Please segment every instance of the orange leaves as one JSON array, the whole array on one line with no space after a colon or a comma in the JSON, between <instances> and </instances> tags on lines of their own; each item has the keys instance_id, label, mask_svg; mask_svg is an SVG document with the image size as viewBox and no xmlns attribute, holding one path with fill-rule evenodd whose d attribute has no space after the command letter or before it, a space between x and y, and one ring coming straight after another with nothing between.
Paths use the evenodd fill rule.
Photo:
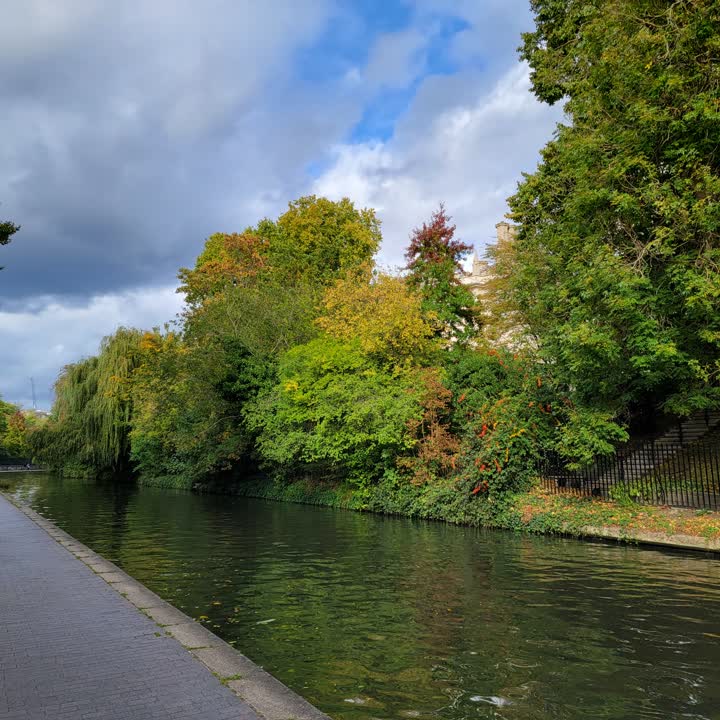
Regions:
<instances>
[{"instance_id":1,"label":"orange leaves","mask_svg":"<svg viewBox=\"0 0 720 720\"><path fill-rule=\"evenodd\" d=\"M486 480L482 480L471 492L472 495L478 495L476 494L487 492L489 489L489 482Z\"/></svg>"},{"instance_id":2,"label":"orange leaves","mask_svg":"<svg viewBox=\"0 0 720 720\"><path fill-rule=\"evenodd\" d=\"M267 266L265 240L251 233L235 234L218 233L211 236L206 242L204 251L198 258L194 269L181 268L178 276L181 281L180 291L185 293L190 304L196 304L229 286L246 284L249 280L258 276Z\"/></svg>"},{"instance_id":3,"label":"orange leaves","mask_svg":"<svg viewBox=\"0 0 720 720\"><path fill-rule=\"evenodd\" d=\"M456 471L461 442L452 433L446 420L449 410L452 393L444 386L437 370L429 369L422 372L423 392L422 399L423 413L421 418L411 420L408 424L408 430L417 439L414 456L401 458L398 462L398 467L410 470L413 484L423 484L447 476Z\"/></svg>"}]
</instances>

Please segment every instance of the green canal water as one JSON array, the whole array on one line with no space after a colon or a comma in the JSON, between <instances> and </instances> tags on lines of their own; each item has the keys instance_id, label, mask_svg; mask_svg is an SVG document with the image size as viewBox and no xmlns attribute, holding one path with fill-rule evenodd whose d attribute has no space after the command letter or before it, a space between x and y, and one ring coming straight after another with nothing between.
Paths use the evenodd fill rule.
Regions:
<instances>
[{"instance_id":1,"label":"green canal water","mask_svg":"<svg viewBox=\"0 0 720 720\"><path fill-rule=\"evenodd\" d=\"M289 504L56 479L42 475L15 476L11 490L57 524L225 639L334 718L352 720L398 718L617 719L720 718L720 563L710 557L542 537L532 537Z\"/></svg>"}]
</instances>

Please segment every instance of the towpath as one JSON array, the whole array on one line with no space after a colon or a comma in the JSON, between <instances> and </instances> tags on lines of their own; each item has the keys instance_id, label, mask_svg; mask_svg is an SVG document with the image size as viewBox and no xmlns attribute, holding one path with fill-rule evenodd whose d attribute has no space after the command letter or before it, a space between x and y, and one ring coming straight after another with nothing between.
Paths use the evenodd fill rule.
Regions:
<instances>
[{"instance_id":1,"label":"towpath","mask_svg":"<svg viewBox=\"0 0 720 720\"><path fill-rule=\"evenodd\" d=\"M131 598L158 598L123 573L63 533L38 517L36 522L0 495L0 720L211 720L270 720L274 716L323 718L322 714L199 625L159 599L148 603L165 621L162 627L138 609L143 603ZM260 699L255 708L269 708L268 712L257 712L228 686L244 687ZM183 632L191 645L209 647L191 652L183 644ZM213 672L213 662L232 675L221 682L223 672ZM244 673L233 673L239 666Z\"/></svg>"}]
</instances>

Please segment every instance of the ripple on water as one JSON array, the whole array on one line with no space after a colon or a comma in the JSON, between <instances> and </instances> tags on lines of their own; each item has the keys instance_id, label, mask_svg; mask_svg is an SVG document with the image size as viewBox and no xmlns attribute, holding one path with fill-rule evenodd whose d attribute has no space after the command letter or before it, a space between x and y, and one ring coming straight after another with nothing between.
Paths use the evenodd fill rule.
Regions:
<instances>
[{"instance_id":1,"label":"ripple on water","mask_svg":"<svg viewBox=\"0 0 720 720\"><path fill-rule=\"evenodd\" d=\"M19 481L16 489L34 508L222 636L338 720L385 720L396 717L460 720L470 716L530 720L715 718L720 704L720 564L710 558L555 538L530 537L287 504L69 481L34 475Z\"/></svg>"}]
</instances>

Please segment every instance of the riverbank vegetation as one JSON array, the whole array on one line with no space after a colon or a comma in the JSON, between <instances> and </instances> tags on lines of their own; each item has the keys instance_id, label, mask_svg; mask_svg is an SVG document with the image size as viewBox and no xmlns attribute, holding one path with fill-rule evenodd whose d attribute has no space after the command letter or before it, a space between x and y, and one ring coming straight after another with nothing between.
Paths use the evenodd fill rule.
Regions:
<instances>
[{"instance_id":1,"label":"riverbank vegetation","mask_svg":"<svg viewBox=\"0 0 720 720\"><path fill-rule=\"evenodd\" d=\"M29 442L30 436L41 428L45 422L45 418L33 411L25 411L19 406L5 401L0 398L0 464L24 464L28 462L33 452Z\"/></svg>"},{"instance_id":2,"label":"riverbank vegetation","mask_svg":"<svg viewBox=\"0 0 720 720\"><path fill-rule=\"evenodd\" d=\"M178 273L186 304L182 317L160 330L121 329L104 340L98 355L65 368L57 383L52 422L29 437L38 459L65 471L95 474L132 472L148 483L283 495L277 488L360 508L491 524L532 484L537 460L550 451L575 468L612 449L661 412L679 416L720 406L720 157L717 153L720 13L710 0L671 4L634 0L600 0L580 5L533 0L537 28L524 36L521 54L531 67L533 92L543 102L564 101L567 119L543 150L538 170L524 177L509 203L517 237L490 249L494 278L476 298L460 280L470 250L442 207L411 232L404 268L391 272L373 261L382 238L375 211L308 195L290 204L286 213L238 232L211 235L194 266Z\"/></svg>"}]
</instances>

